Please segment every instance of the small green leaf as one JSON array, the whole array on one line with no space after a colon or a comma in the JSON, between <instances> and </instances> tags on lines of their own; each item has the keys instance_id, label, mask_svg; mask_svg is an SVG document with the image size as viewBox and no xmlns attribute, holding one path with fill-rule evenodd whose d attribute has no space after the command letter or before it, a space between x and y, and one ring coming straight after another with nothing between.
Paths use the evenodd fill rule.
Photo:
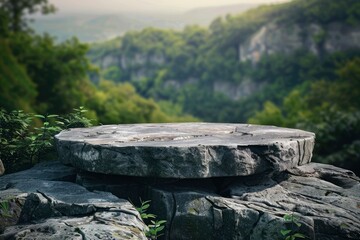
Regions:
<instances>
[{"instance_id":1,"label":"small green leaf","mask_svg":"<svg viewBox=\"0 0 360 240\"><path fill-rule=\"evenodd\" d=\"M292 236L296 237L293 239L298 238L300 238L305 239L306 237L306 236L300 233L296 233Z\"/></svg>"},{"instance_id":2,"label":"small green leaf","mask_svg":"<svg viewBox=\"0 0 360 240\"><path fill-rule=\"evenodd\" d=\"M283 236L285 236L289 234L292 230L282 230L280 231Z\"/></svg>"},{"instance_id":3,"label":"small green leaf","mask_svg":"<svg viewBox=\"0 0 360 240\"><path fill-rule=\"evenodd\" d=\"M167 222L166 220L161 220L157 222L159 225L163 224Z\"/></svg>"},{"instance_id":4,"label":"small green leaf","mask_svg":"<svg viewBox=\"0 0 360 240\"><path fill-rule=\"evenodd\" d=\"M296 221L293 222L298 226L296 227L301 227L302 224Z\"/></svg>"},{"instance_id":5,"label":"small green leaf","mask_svg":"<svg viewBox=\"0 0 360 240\"><path fill-rule=\"evenodd\" d=\"M45 119L45 116L41 115L34 115L35 117Z\"/></svg>"},{"instance_id":6,"label":"small green leaf","mask_svg":"<svg viewBox=\"0 0 360 240\"><path fill-rule=\"evenodd\" d=\"M140 203L143 205L147 204L151 202L151 200L148 200Z\"/></svg>"},{"instance_id":7,"label":"small green leaf","mask_svg":"<svg viewBox=\"0 0 360 240\"><path fill-rule=\"evenodd\" d=\"M140 207L143 209L144 209L144 210L149 208L151 206L148 204L146 204Z\"/></svg>"},{"instance_id":8,"label":"small green leaf","mask_svg":"<svg viewBox=\"0 0 360 240\"><path fill-rule=\"evenodd\" d=\"M285 215L284 216L284 220L287 221L287 222L292 221L292 215L287 214Z\"/></svg>"},{"instance_id":9,"label":"small green leaf","mask_svg":"<svg viewBox=\"0 0 360 240\"><path fill-rule=\"evenodd\" d=\"M163 230L164 228L164 226L160 226L158 227L157 228L158 233L159 232Z\"/></svg>"}]
</instances>

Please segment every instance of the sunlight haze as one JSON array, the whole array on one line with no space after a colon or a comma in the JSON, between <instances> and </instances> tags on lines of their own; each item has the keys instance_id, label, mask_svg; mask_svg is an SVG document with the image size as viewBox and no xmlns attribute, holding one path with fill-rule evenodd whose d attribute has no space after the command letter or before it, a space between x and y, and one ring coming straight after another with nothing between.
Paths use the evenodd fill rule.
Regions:
<instances>
[{"instance_id":1,"label":"sunlight haze","mask_svg":"<svg viewBox=\"0 0 360 240\"><path fill-rule=\"evenodd\" d=\"M284 0L195 0L197 1L191 0L137 0L133 1L123 0L94 0L90 1L86 0L50 0L58 9L60 14L79 12L80 13L93 13L116 12L152 12L163 11L172 12L187 11L195 8L204 7L219 6L237 4L245 4L268 3L273 3L284 2Z\"/></svg>"}]
</instances>

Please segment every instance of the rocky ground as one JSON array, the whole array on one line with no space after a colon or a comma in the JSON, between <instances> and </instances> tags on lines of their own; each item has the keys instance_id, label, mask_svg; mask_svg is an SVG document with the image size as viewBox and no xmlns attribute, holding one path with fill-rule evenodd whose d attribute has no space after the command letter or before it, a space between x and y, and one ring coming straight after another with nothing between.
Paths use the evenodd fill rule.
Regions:
<instances>
[{"instance_id":1,"label":"rocky ground","mask_svg":"<svg viewBox=\"0 0 360 240\"><path fill-rule=\"evenodd\" d=\"M310 163L314 134L296 130L242 125L217 125L201 124L196 126L197 132L189 125L137 125L107 126L66 131L57 136L61 162L43 162L28 170L0 177L0 198L2 202L0 220L0 239L147 239L145 233L148 229L129 199L136 204L140 199L151 200L150 212L167 221L162 239L228 239L261 240L285 239L281 230L292 230L288 234L301 233L309 239L328 240L360 239L360 179L350 171L324 164ZM165 174L152 170L141 171L139 166L150 167L151 161L166 168L178 168L182 169ZM118 165L129 170L133 165L137 169L124 174ZM196 172L197 166L208 171ZM108 172L103 173L108 159ZM62 163L71 164L77 168L66 166ZM183 157L177 157L180 152Z\"/></svg>"}]
</instances>

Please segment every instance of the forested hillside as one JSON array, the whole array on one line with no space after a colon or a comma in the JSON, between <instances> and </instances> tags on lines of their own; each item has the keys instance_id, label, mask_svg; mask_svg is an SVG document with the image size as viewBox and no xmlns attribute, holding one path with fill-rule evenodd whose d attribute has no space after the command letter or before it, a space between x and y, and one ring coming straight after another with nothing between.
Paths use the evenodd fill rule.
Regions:
<instances>
[{"instance_id":1,"label":"forested hillside","mask_svg":"<svg viewBox=\"0 0 360 240\"><path fill-rule=\"evenodd\" d=\"M29 26L28 12L33 13L40 12L46 14L55 12L55 7L46 0L35 1L15 0L2 0L0 4L0 107L9 111L19 109L38 114L69 114L75 107L84 106L88 109L88 117L92 119L94 123L123 123L182 121L195 119L189 116L185 116L179 111L171 116L164 113L158 104L151 100L140 96L132 86L128 84L108 82L102 79L99 84L95 86L87 77L97 71L96 67L92 66L86 57L88 46L74 38L58 44L53 37L47 34L41 35L35 34Z\"/></svg>"},{"instance_id":2,"label":"forested hillside","mask_svg":"<svg viewBox=\"0 0 360 240\"><path fill-rule=\"evenodd\" d=\"M359 123L359 90L360 46L360 2L356 0L333 1L325 0L297 0L279 5L263 6L242 14L215 19L209 27L188 26L182 31L162 30L150 28L137 32L130 32L120 38L92 46L88 55L92 62L101 68L101 77L118 83L130 82L142 96L170 104L205 121L222 122L247 122L298 127L316 132L318 145L315 159L333 163L353 169L359 173L360 152L359 145L360 134ZM97 81L98 77L92 76L93 82Z\"/></svg>"}]
</instances>

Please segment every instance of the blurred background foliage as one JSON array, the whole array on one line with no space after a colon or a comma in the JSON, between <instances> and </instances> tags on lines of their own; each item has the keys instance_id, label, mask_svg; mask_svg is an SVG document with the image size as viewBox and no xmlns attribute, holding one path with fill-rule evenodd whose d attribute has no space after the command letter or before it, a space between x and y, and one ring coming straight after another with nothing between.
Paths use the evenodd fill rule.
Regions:
<instances>
[{"instance_id":1,"label":"blurred background foliage","mask_svg":"<svg viewBox=\"0 0 360 240\"><path fill-rule=\"evenodd\" d=\"M96 124L192 121L231 122L243 122L299 128L315 132L317 136L314 160L347 168L360 175L360 50L356 49L329 53L323 52L317 55L304 48L287 54L277 53L261 56L255 66L251 61L239 61L239 44L245 42L264 25L270 22L289 29L296 25L305 29L314 23L323 28L332 23L340 23L349 28L359 29L360 20L360 2L356 0L331 1L325 0L295 0L285 4L262 6L239 15L228 15L224 18L216 18L209 27L187 26L182 31L149 28L139 31L131 31L113 40L87 45L74 38L61 43L48 34L40 35L31 30L28 25L30 15L37 12L46 14L55 12L56 8L44 0L0 0L0 107L8 111L21 108L27 113L32 112L45 115L51 113L65 115L83 105L89 110L84 114ZM235 100L223 92L214 92L213 85L220 81L234 87L250 82L263 88ZM328 33L322 30L312 37L321 50ZM116 59L117 64L107 64L105 59Z\"/></svg>"}]
</instances>

